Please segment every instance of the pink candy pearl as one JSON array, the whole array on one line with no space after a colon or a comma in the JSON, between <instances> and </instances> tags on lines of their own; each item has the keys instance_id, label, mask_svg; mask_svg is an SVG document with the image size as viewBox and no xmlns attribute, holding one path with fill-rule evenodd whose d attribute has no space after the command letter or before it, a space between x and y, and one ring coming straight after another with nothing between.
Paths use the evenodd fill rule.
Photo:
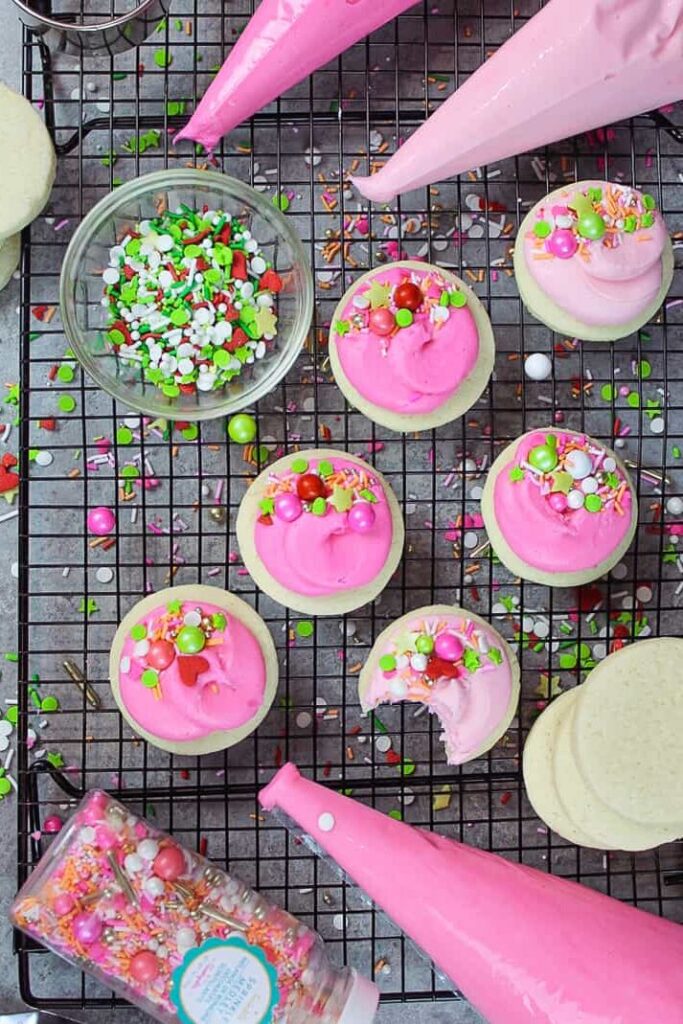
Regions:
<instances>
[{"instance_id":1,"label":"pink candy pearl","mask_svg":"<svg viewBox=\"0 0 683 1024\"><path fill-rule=\"evenodd\" d=\"M150 951L143 951L136 954L132 959L130 963L130 974L136 980L143 983L149 983L155 980L159 973L160 966L157 957Z\"/></svg>"},{"instance_id":2,"label":"pink candy pearl","mask_svg":"<svg viewBox=\"0 0 683 1024\"><path fill-rule=\"evenodd\" d=\"M157 855L153 864L153 871L156 876L166 881L174 881L185 871L185 859L181 850L175 846L171 845L162 848Z\"/></svg>"},{"instance_id":3,"label":"pink candy pearl","mask_svg":"<svg viewBox=\"0 0 683 1024\"><path fill-rule=\"evenodd\" d=\"M556 257L562 259L569 259L574 255L578 247L578 243L576 238L572 231L568 229L556 228L547 240L546 245L547 249Z\"/></svg>"},{"instance_id":4,"label":"pink candy pearl","mask_svg":"<svg viewBox=\"0 0 683 1024\"><path fill-rule=\"evenodd\" d=\"M103 929L103 923L96 915L86 912L81 912L73 919L73 932L75 937L81 944L89 946L96 942L101 936Z\"/></svg>"},{"instance_id":5,"label":"pink candy pearl","mask_svg":"<svg viewBox=\"0 0 683 1024\"><path fill-rule=\"evenodd\" d=\"M548 498L548 502L553 510L559 513L563 513L567 509L568 505L567 499L565 494L561 492L552 492Z\"/></svg>"},{"instance_id":6,"label":"pink candy pearl","mask_svg":"<svg viewBox=\"0 0 683 1024\"><path fill-rule=\"evenodd\" d=\"M75 901L72 895L68 893L62 893L55 898L53 906L55 913L60 917L64 916L71 912L75 904Z\"/></svg>"},{"instance_id":7,"label":"pink candy pearl","mask_svg":"<svg viewBox=\"0 0 683 1024\"><path fill-rule=\"evenodd\" d=\"M443 633L436 637L435 644L435 652L437 656L447 661L455 662L461 657L464 649L462 643L455 635L448 633Z\"/></svg>"},{"instance_id":8,"label":"pink candy pearl","mask_svg":"<svg viewBox=\"0 0 683 1024\"><path fill-rule=\"evenodd\" d=\"M116 528L116 518L114 512L109 508L103 506L94 508L88 513L87 520L88 531L98 536L104 536L109 534Z\"/></svg>"},{"instance_id":9,"label":"pink candy pearl","mask_svg":"<svg viewBox=\"0 0 683 1024\"><path fill-rule=\"evenodd\" d=\"M143 822L137 821L134 827L134 831L137 838L142 839L146 837L148 833L146 826Z\"/></svg>"},{"instance_id":10,"label":"pink candy pearl","mask_svg":"<svg viewBox=\"0 0 683 1024\"><path fill-rule=\"evenodd\" d=\"M106 794L96 790L92 795L82 813L82 820L87 824L94 824L103 818L107 799Z\"/></svg>"},{"instance_id":11,"label":"pink candy pearl","mask_svg":"<svg viewBox=\"0 0 683 1024\"><path fill-rule=\"evenodd\" d=\"M627 397L630 393L630 388L626 385L622 385L619 389L619 395L622 397Z\"/></svg>"},{"instance_id":12,"label":"pink candy pearl","mask_svg":"<svg viewBox=\"0 0 683 1024\"><path fill-rule=\"evenodd\" d=\"M276 517L286 522L293 522L301 516L303 509L302 503L298 496L293 493L284 493L277 496L274 503Z\"/></svg>"},{"instance_id":13,"label":"pink candy pearl","mask_svg":"<svg viewBox=\"0 0 683 1024\"><path fill-rule=\"evenodd\" d=\"M63 821L59 816L54 815L47 818L44 822L42 828L43 833L54 834L59 832L63 826Z\"/></svg>"},{"instance_id":14,"label":"pink candy pearl","mask_svg":"<svg viewBox=\"0 0 683 1024\"><path fill-rule=\"evenodd\" d=\"M101 826L96 829L96 834L95 838L98 848L105 851L112 849L117 845L117 838L115 834L105 826Z\"/></svg>"},{"instance_id":15,"label":"pink candy pearl","mask_svg":"<svg viewBox=\"0 0 683 1024\"><path fill-rule=\"evenodd\" d=\"M393 330L395 326L395 320L394 316L389 309L383 307L374 310L370 313L369 320L369 326L377 335L384 336L390 334Z\"/></svg>"},{"instance_id":16,"label":"pink candy pearl","mask_svg":"<svg viewBox=\"0 0 683 1024\"><path fill-rule=\"evenodd\" d=\"M98 941L89 947L88 954L89 958L92 962L99 963L103 962L107 954L106 947L102 946Z\"/></svg>"},{"instance_id":17,"label":"pink candy pearl","mask_svg":"<svg viewBox=\"0 0 683 1024\"><path fill-rule=\"evenodd\" d=\"M365 533L371 530L375 522L376 517L374 509L370 503L364 501L360 501L355 503L349 511L348 516L348 524L351 530L360 533Z\"/></svg>"}]
</instances>

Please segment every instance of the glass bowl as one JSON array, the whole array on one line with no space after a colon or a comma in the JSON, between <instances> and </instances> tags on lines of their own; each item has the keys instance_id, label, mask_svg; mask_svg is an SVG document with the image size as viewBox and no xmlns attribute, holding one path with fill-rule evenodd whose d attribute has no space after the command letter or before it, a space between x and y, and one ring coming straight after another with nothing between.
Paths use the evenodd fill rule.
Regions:
<instances>
[{"instance_id":1,"label":"glass bowl","mask_svg":"<svg viewBox=\"0 0 683 1024\"><path fill-rule=\"evenodd\" d=\"M313 281L302 244L285 216L265 197L244 183L221 173L190 169L167 169L135 179L116 189L90 211L75 232L64 259L60 283L60 304L65 333L80 364L101 388L117 400L143 414L179 420L201 420L231 414L252 404L275 387L291 368L308 334L313 312ZM284 282L277 299L278 331L265 356L244 367L243 372L220 390L167 397L156 386L144 380L141 365L120 360L106 334L108 311L102 304L104 292L102 273L109 264L109 251L137 222L157 216L160 200L172 211L182 203L194 209L222 210L239 218L248 228Z\"/></svg>"}]
</instances>

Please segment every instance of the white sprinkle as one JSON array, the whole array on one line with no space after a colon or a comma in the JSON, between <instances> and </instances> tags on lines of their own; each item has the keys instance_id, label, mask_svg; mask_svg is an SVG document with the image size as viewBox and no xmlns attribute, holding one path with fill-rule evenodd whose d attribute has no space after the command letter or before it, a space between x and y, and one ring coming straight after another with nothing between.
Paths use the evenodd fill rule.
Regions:
<instances>
[{"instance_id":1,"label":"white sprinkle","mask_svg":"<svg viewBox=\"0 0 683 1024\"><path fill-rule=\"evenodd\" d=\"M667 500L666 507L667 511L672 515L679 516L683 514L683 498L677 496L673 496Z\"/></svg>"},{"instance_id":2,"label":"white sprinkle","mask_svg":"<svg viewBox=\"0 0 683 1024\"><path fill-rule=\"evenodd\" d=\"M478 536L475 532L469 531L464 534L463 540L463 544L466 549L473 549L477 547L479 540Z\"/></svg>"},{"instance_id":3,"label":"white sprinkle","mask_svg":"<svg viewBox=\"0 0 683 1024\"><path fill-rule=\"evenodd\" d=\"M42 467L46 467L51 465L54 460L52 453L48 451L44 450L37 453L35 459L36 464Z\"/></svg>"},{"instance_id":4,"label":"white sprinkle","mask_svg":"<svg viewBox=\"0 0 683 1024\"><path fill-rule=\"evenodd\" d=\"M338 931L343 931L346 923L344 914L339 913L339 914L334 915L333 922L334 929Z\"/></svg>"},{"instance_id":5,"label":"white sprinkle","mask_svg":"<svg viewBox=\"0 0 683 1024\"><path fill-rule=\"evenodd\" d=\"M525 361L524 368L526 376L535 381L543 381L547 379L552 375L553 369L552 361L545 353L537 352L529 355Z\"/></svg>"},{"instance_id":6,"label":"white sprinkle","mask_svg":"<svg viewBox=\"0 0 683 1024\"><path fill-rule=\"evenodd\" d=\"M392 741L389 735L385 734L380 734L375 741L375 747L379 753L386 753L392 749Z\"/></svg>"},{"instance_id":7,"label":"white sprinkle","mask_svg":"<svg viewBox=\"0 0 683 1024\"><path fill-rule=\"evenodd\" d=\"M304 729L308 728L311 724L312 720L312 715L306 711L302 711L297 715L296 719L296 723L299 728Z\"/></svg>"},{"instance_id":8,"label":"white sprinkle","mask_svg":"<svg viewBox=\"0 0 683 1024\"><path fill-rule=\"evenodd\" d=\"M110 583L114 577L114 571L108 566L101 566L96 573L96 578L99 583L104 584Z\"/></svg>"},{"instance_id":9,"label":"white sprinkle","mask_svg":"<svg viewBox=\"0 0 683 1024\"><path fill-rule=\"evenodd\" d=\"M103 273L102 277L105 284L110 285L116 285L119 281L120 275L118 270L112 267L108 267Z\"/></svg>"},{"instance_id":10,"label":"white sprinkle","mask_svg":"<svg viewBox=\"0 0 683 1024\"><path fill-rule=\"evenodd\" d=\"M119 672L125 675L130 672L130 658L126 656L121 658L119 665Z\"/></svg>"},{"instance_id":11,"label":"white sprinkle","mask_svg":"<svg viewBox=\"0 0 683 1024\"><path fill-rule=\"evenodd\" d=\"M324 812L319 816L318 824L319 830L326 833L332 831L335 826L335 817L329 812Z\"/></svg>"},{"instance_id":12,"label":"white sprinkle","mask_svg":"<svg viewBox=\"0 0 683 1024\"><path fill-rule=\"evenodd\" d=\"M652 600L653 592L649 586L644 585L637 588L635 596L638 601L643 604L647 604Z\"/></svg>"},{"instance_id":13,"label":"white sprinkle","mask_svg":"<svg viewBox=\"0 0 683 1024\"><path fill-rule=\"evenodd\" d=\"M658 435L663 433L665 428L665 423L663 417L655 417L650 423L650 428L651 432Z\"/></svg>"}]
</instances>

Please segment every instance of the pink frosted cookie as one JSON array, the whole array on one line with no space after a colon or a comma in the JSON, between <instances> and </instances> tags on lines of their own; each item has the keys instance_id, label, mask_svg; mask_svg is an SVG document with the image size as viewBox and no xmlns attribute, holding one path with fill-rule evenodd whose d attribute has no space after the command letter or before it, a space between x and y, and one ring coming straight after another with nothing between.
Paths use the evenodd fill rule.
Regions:
<instances>
[{"instance_id":1,"label":"pink frosted cookie","mask_svg":"<svg viewBox=\"0 0 683 1024\"><path fill-rule=\"evenodd\" d=\"M521 297L532 315L558 333L593 341L613 341L635 332L656 314L669 290L673 275L673 251L666 227L652 196L629 186L599 181L582 181L556 190L531 209L521 225L514 251L514 268Z\"/></svg>"},{"instance_id":2,"label":"pink frosted cookie","mask_svg":"<svg viewBox=\"0 0 683 1024\"><path fill-rule=\"evenodd\" d=\"M636 494L624 464L610 449L586 435L572 431L549 428L529 432L504 449L493 464L487 477L482 498L482 515L494 552L512 573L528 580L553 586L582 585L598 578L610 570L624 555L635 534L638 512Z\"/></svg>"},{"instance_id":3,"label":"pink frosted cookie","mask_svg":"<svg viewBox=\"0 0 683 1024\"><path fill-rule=\"evenodd\" d=\"M242 600L218 588L199 585L173 587L142 599L123 619L114 638L110 656L110 676L113 694L121 712L135 731L156 746L177 754L202 754L228 748L249 735L265 717L275 697L278 677L277 655L269 631L259 615Z\"/></svg>"},{"instance_id":4,"label":"pink frosted cookie","mask_svg":"<svg viewBox=\"0 0 683 1024\"><path fill-rule=\"evenodd\" d=\"M361 459L336 450L323 449L298 452L280 459L257 477L241 502L236 525L237 537L244 562L256 584L268 595L291 609L310 614L342 614L373 600L388 583L401 558L404 540L404 528L400 509L391 489L381 475Z\"/></svg>"},{"instance_id":5,"label":"pink frosted cookie","mask_svg":"<svg viewBox=\"0 0 683 1024\"><path fill-rule=\"evenodd\" d=\"M516 714L520 689L520 669L516 658L504 639L482 618L461 608L436 604L413 611L394 622L378 636L359 678L359 695L363 710L367 712L383 703L414 702L423 704L440 720L448 764L460 764L481 756L498 742Z\"/></svg>"},{"instance_id":6,"label":"pink frosted cookie","mask_svg":"<svg viewBox=\"0 0 683 1024\"><path fill-rule=\"evenodd\" d=\"M488 383L493 369L495 349L489 316L473 291L451 272L419 261L402 261L371 270L358 279L341 300L332 319L329 340L330 359L335 379L348 401L370 419L393 430L406 432L433 428L460 417L478 400Z\"/></svg>"}]
</instances>

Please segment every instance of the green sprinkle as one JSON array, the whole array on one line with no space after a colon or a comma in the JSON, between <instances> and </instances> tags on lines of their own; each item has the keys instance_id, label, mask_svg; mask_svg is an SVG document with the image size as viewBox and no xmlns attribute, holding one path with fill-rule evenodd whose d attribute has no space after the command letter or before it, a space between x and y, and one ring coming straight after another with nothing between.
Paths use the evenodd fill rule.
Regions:
<instances>
[{"instance_id":1,"label":"green sprinkle","mask_svg":"<svg viewBox=\"0 0 683 1024\"><path fill-rule=\"evenodd\" d=\"M636 392L630 392L626 399L627 404L632 408L638 408L640 405L640 395Z\"/></svg>"},{"instance_id":2,"label":"green sprinkle","mask_svg":"<svg viewBox=\"0 0 683 1024\"><path fill-rule=\"evenodd\" d=\"M274 499L271 497L267 497L260 500L259 505L260 510L263 515L269 516L274 514L275 508Z\"/></svg>"},{"instance_id":3,"label":"green sprinkle","mask_svg":"<svg viewBox=\"0 0 683 1024\"><path fill-rule=\"evenodd\" d=\"M311 513L317 516L324 516L327 511L327 500L323 497L316 497L310 506Z\"/></svg>"},{"instance_id":4,"label":"green sprinkle","mask_svg":"<svg viewBox=\"0 0 683 1024\"><path fill-rule=\"evenodd\" d=\"M132 626L130 631L130 635L133 640L137 642L144 640L147 636L147 627L143 623L139 623Z\"/></svg>"},{"instance_id":5,"label":"green sprinkle","mask_svg":"<svg viewBox=\"0 0 683 1024\"><path fill-rule=\"evenodd\" d=\"M388 817L394 820L399 821L403 821L403 816L401 811L397 809L393 809L388 812Z\"/></svg>"},{"instance_id":6,"label":"green sprinkle","mask_svg":"<svg viewBox=\"0 0 683 1024\"><path fill-rule=\"evenodd\" d=\"M541 239L546 238L551 234L552 230L551 226L546 220L539 220L534 227L534 234L536 237Z\"/></svg>"},{"instance_id":7,"label":"green sprinkle","mask_svg":"<svg viewBox=\"0 0 683 1024\"><path fill-rule=\"evenodd\" d=\"M513 482L519 482L524 480L524 470L519 466L514 466L511 470L509 474L509 479Z\"/></svg>"},{"instance_id":8,"label":"green sprinkle","mask_svg":"<svg viewBox=\"0 0 683 1024\"><path fill-rule=\"evenodd\" d=\"M129 427L121 426L116 430L116 438L117 444L124 446L130 445L133 440L133 434Z\"/></svg>"},{"instance_id":9,"label":"green sprinkle","mask_svg":"<svg viewBox=\"0 0 683 1024\"><path fill-rule=\"evenodd\" d=\"M624 220L624 231L627 233L632 233L636 230L638 221L636 215L628 215Z\"/></svg>"},{"instance_id":10,"label":"green sprinkle","mask_svg":"<svg viewBox=\"0 0 683 1024\"><path fill-rule=\"evenodd\" d=\"M640 224L641 228L649 228L653 226L655 218L653 212L647 212L640 216Z\"/></svg>"},{"instance_id":11,"label":"green sprinkle","mask_svg":"<svg viewBox=\"0 0 683 1024\"><path fill-rule=\"evenodd\" d=\"M672 446L672 457L676 459L682 458L681 457L681 451L680 447L676 446Z\"/></svg>"},{"instance_id":12,"label":"green sprinkle","mask_svg":"<svg viewBox=\"0 0 683 1024\"><path fill-rule=\"evenodd\" d=\"M171 322L176 326L183 326L188 323L190 319L190 315L188 311L182 307L178 307L171 312L170 317Z\"/></svg>"},{"instance_id":13,"label":"green sprinkle","mask_svg":"<svg viewBox=\"0 0 683 1024\"><path fill-rule=\"evenodd\" d=\"M212 625L214 629L218 631L224 631L227 625L227 621L225 615L221 613L213 613L212 616Z\"/></svg>"},{"instance_id":14,"label":"green sprinkle","mask_svg":"<svg viewBox=\"0 0 683 1024\"><path fill-rule=\"evenodd\" d=\"M153 669L145 669L141 676L141 681L143 686L151 689L156 687L159 682L159 676L157 671Z\"/></svg>"},{"instance_id":15,"label":"green sprinkle","mask_svg":"<svg viewBox=\"0 0 683 1024\"><path fill-rule=\"evenodd\" d=\"M405 758L399 767L401 774L405 776L411 776L415 773L416 769L416 765L414 761L409 758Z\"/></svg>"},{"instance_id":16,"label":"green sprinkle","mask_svg":"<svg viewBox=\"0 0 683 1024\"><path fill-rule=\"evenodd\" d=\"M487 655L490 661L498 665L502 664L503 660L503 656L501 650L495 647L493 647L488 650Z\"/></svg>"},{"instance_id":17,"label":"green sprinkle","mask_svg":"<svg viewBox=\"0 0 683 1024\"><path fill-rule=\"evenodd\" d=\"M334 474L334 469L333 464L326 460L322 460L319 464L317 468L318 474L324 478L330 476Z\"/></svg>"},{"instance_id":18,"label":"green sprinkle","mask_svg":"<svg viewBox=\"0 0 683 1024\"><path fill-rule=\"evenodd\" d=\"M4 652L4 659L9 662L13 663L17 663L19 659L18 653L14 652Z\"/></svg>"},{"instance_id":19,"label":"green sprinkle","mask_svg":"<svg viewBox=\"0 0 683 1024\"><path fill-rule=\"evenodd\" d=\"M61 395L58 399L58 405L59 411L65 414L72 413L76 408L76 401L71 395Z\"/></svg>"},{"instance_id":20,"label":"green sprinkle","mask_svg":"<svg viewBox=\"0 0 683 1024\"><path fill-rule=\"evenodd\" d=\"M467 305L467 297L462 291L453 291L449 293L450 305L456 308L461 308Z\"/></svg>"},{"instance_id":21,"label":"green sprinkle","mask_svg":"<svg viewBox=\"0 0 683 1024\"><path fill-rule=\"evenodd\" d=\"M124 72L112 72L112 81L121 81L127 79L128 74Z\"/></svg>"},{"instance_id":22,"label":"green sprinkle","mask_svg":"<svg viewBox=\"0 0 683 1024\"><path fill-rule=\"evenodd\" d=\"M413 322L413 314L409 309L401 308L396 311L395 319L398 326L404 328L410 326Z\"/></svg>"},{"instance_id":23,"label":"green sprinkle","mask_svg":"<svg viewBox=\"0 0 683 1024\"><path fill-rule=\"evenodd\" d=\"M167 48L158 48L154 54L154 61L158 68L163 69L171 65L173 58L168 52Z\"/></svg>"},{"instance_id":24,"label":"green sprinkle","mask_svg":"<svg viewBox=\"0 0 683 1024\"><path fill-rule=\"evenodd\" d=\"M596 494L588 494L585 499L585 507L587 511L595 513L600 511L603 506L602 498Z\"/></svg>"},{"instance_id":25,"label":"green sprinkle","mask_svg":"<svg viewBox=\"0 0 683 1024\"><path fill-rule=\"evenodd\" d=\"M18 722L19 710L18 705L13 705L7 708L5 715L6 720L10 722L12 725L16 726Z\"/></svg>"},{"instance_id":26,"label":"green sprinkle","mask_svg":"<svg viewBox=\"0 0 683 1024\"><path fill-rule=\"evenodd\" d=\"M383 734L388 734L388 729L384 724L374 712L370 712L370 718L373 724L377 731Z\"/></svg>"},{"instance_id":27,"label":"green sprinkle","mask_svg":"<svg viewBox=\"0 0 683 1024\"><path fill-rule=\"evenodd\" d=\"M359 495L367 501L371 503L377 503L378 499L374 493L370 490L366 488L359 491Z\"/></svg>"},{"instance_id":28,"label":"green sprinkle","mask_svg":"<svg viewBox=\"0 0 683 1024\"><path fill-rule=\"evenodd\" d=\"M197 439L199 434L199 429L196 423L192 423L182 429L181 433L185 441L193 441Z\"/></svg>"},{"instance_id":29,"label":"green sprinkle","mask_svg":"<svg viewBox=\"0 0 683 1024\"><path fill-rule=\"evenodd\" d=\"M613 384L609 383L605 383L601 388L601 398L606 402L611 402L615 399L616 395L616 390Z\"/></svg>"},{"instance_id":30,"label":"green sprinkle","mask_svg":"<svg viewBox=\"0 0 683 1024\"><path fill-rule=\"evenodd\" d=\"M559 662L560 668L564 670L571 670L575 668L577 663L577 656L573 653L565 653L560 655Z\"/></svg>"},{"instance_id":31,"label":"green sprinkle","mask_svg":"<svg viewBox=\"0 0 683 1024\"><path fill-rule=\"evenodd\" d=\"M450 303L450 299L448 291L442 291L439 298L439 305L442 307L448 307Z\"/></svg>"},{"instance_id":32,"label":"green sprinkle","mask_svg":"<svg viewBox=\"0 0 683 1024\"><path fill-rule=\"evenodd\" d=\"M652 210L656 209L656 201L654 197L648 193L643 193L642 198L643 204L646 210Z\"/></svg>"},{"instance_id":33,"label":"green sprinkle","mask_svg":"<svg viewBox=\"0 0 683 1024\"><path fill-rule=\"evenodd\" d=\"M335 324L335 330L338 335L343 336L349 333L350 329L349 321L345 320L337 320Z\"/></svg>"},{"instance_id":34,"label":"green sprinkle","mask_svg":"<svg viewBox=\"0 0 683 1024\"><path fill-rule=\"evenodd\" d=\"M290 201L287 195L281 192L282 193L277 194L272 197L272 202L274 206L284 213L290 208Z\"/></svg>"},{"instance_id":35,"label":"green sprinkle","mask_svg":"<svg viewBox=\"0 0 683 1024\"><path fill-rule=\"evenodd\" d=\"M53 696L45 696L40 703L40 710L43 712L53 712L58 710L60 705L58 699Z\"/></svg>"},{"instance_id":36,"label":"green sprinkle","mask_svg":"<svg viewBox=\"0 0 683 1024\"><path fill-rule=\"evenodd\" d=\"M305 639L311 637L314 632L314 626L312 621L308 620L301 620L296 625L296 632L298 636Z\"/></svg>"},{"instance_id":37,"label":"green sprinkle","mask_svg":"<svg viewBox=\"0 0 683 1024\"><path fill-rule=\"evenodd\" d=\"M131 480L139 478L140 474L139 470L136 466L132 465L126 465L121 470L121 474L122 478Z\"/></svg>"},{"instance_id":38,"label":"green sprinkle","mask_svg":"<svg viewBox=\"0 0 683 1024\"><path fill-rule=\"evenodd\" d=\"M463 663L466 669L470 672L475 672L481 667L481 660L479 654L471 648L466 648L463 657Z\"/></svg>"},{"instance_id":39,"label":"green sprinkle","mask_svg":"<svg viewBox=\"0 0 683 1024\"><path fill-rule=\"evenodd\" d=\"M650 363L646 360L641 360L639 364L638 370L638 374L641 379L647 379L651 376L652 372L652 367Z\"/></svg>"},{"instance_id":40,"label":"green sprinkle","mask_svg":"<svg viewBox=\"0 0 683 1024\"><path fill-rule=\"evenodd\" d=\"M66 765L63 756L58 752L48 752L47 757L47 761L53 768L58 769L62 768Z\"/></svg>"},{"instance_id":41,"label":"green sprinkle","mask_svg":"<svg viewBox=\"0 0 683 1024\"><path fill-rule=\"evenodd\" d=\"M309 466L308 461L302 458L295 458L291 464L291 469L293 473L299 474L303 474L307 471Z\"/></svg>"},{"instance_id":42,"label":"green sprinkle","mask_svg":"<svg viewBox=\"0 0 683 1024\"><path fill-rule=\"evenodd\" d=\"M379 667L383 672L390 672L396 669L396 658L390 654L386 654L381 657L379 661Z\"/></svg>"}]
</instances>

